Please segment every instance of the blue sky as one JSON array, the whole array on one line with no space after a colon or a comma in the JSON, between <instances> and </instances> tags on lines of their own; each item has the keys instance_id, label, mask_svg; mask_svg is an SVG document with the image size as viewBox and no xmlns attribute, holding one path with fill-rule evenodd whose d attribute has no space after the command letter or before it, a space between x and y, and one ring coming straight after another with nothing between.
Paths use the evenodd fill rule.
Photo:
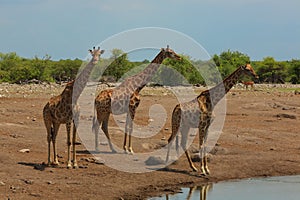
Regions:
<instances>
[{"instance_id":1,"label":"blue sky","mask_svg":"<svg viewBox=\"0 0 300 200\"><path fill-rule=\"evenodd\" d=\"M159 27L171 29L181 32L192 38L204 47L210 55L217 54L227 50L237 50L250 56L251 60L261 60L267 56L271 56L278 60L300 59L300 0L287 0L283 1L273 0L158 0L62 0L0 0L0 53L15 52L21 56L31 58L35 56L42 57L48 53L53 59L82 58L87 57L87 49L102 42L113 35L130 29L146 27ZM179 49L175 49L179 53L185 53ZM150 39L145 36L145 40Z\"/></svg>"}]
</instances>

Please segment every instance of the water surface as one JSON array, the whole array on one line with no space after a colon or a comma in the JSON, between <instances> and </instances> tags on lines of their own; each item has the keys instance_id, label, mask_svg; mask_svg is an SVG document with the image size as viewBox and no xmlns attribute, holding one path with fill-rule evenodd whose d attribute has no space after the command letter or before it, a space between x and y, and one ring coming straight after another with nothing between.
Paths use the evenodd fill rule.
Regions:
<instances>
[{"instance_id":1,"label":"water surface","mask_svg":"<svg viewBox=\"0 0 300 200\"><path fill-rule=\"evenodd\" d=\"M238 181L222 182L214 184L210 184L201 186L197 186L190 188L182 188L182 192L177 194L171 195L163 195L162 197L158 197L150 198L150 200L185 200L183 199L192 200L233 200L254 200L252 199L261 200L300 200L300 176L285 176L283 177L277 177L261 178L241 180Z\"/></svg>"}]
</instances>

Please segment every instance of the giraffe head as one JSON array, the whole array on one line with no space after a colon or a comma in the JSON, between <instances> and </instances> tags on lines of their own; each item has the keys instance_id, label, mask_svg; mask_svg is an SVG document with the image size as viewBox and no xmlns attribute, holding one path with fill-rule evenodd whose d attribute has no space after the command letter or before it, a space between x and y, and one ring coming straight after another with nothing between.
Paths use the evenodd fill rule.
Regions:
<instances>
[{"instance_id":1,"label":"giraffe head","mask_svg":"<svg viewBox=\"0 0 300 200\"><path fill-rule=\"evenodd\" d=\"M92 60L90 61L94 64L97 64L98 60L99 62L100 56L100 55L104 53L104 50L100 50L100 47L97 48L97 50L94 46L92 51L90 48L89 52L90 52L92 56Z\"/></svg>"},{"instance_id":2,"label":"giraffe head","mask_svg":"<svg viewBox=\"0 0 300 200\"><path fill-rule=\"evenodd\" d=\"M181 60L181 57L171 49L170 50L169 45L167 45L167 48L162 48L161 51L165 57L165 58L169 58L179 60Z\"/></svg>"},{"instance_id":3,"label":"giraffe head","mask_svg":"<svg viewBox=\"0 0 300 200\"><path fill-rule=\"evenodd\" d=\"M246 74L255 78L258 79L259 77L255 72L252 66L248 63L249 64L247 64L244 66L242 66L243 71L244 69L245 74Z\"/></svg>"}]
</instances>

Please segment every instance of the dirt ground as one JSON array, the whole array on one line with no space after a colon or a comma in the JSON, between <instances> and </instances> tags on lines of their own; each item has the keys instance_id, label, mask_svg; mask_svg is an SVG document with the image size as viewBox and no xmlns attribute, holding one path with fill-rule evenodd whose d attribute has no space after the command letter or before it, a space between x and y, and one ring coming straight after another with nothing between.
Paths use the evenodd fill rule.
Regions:
<instances>
[{"instance_id":1,"label":"dirt ground","mask_svg":"<svg viewBox=\"0 0 300 200\"><path fill-rule=\"evenodd\" d=\"M300 114L300 95L294 95L294 89L275 87L258 88L251 92L244 89L233 89L226 95L227 103L226 119L222 133L218 141L218 150L211 155L209 164L211 175L203 178L197 173L190 170L186 157L183 154L177 162L161 170L145 173L130 173L117 170L100 163L92 162L93 156L86 151L84 145L77 145L77 158L80 169L66 169L67 150L65 126L61 126L57 141L60 167L47 167L42 164L47 162L47 150L46 131L43 123L42 114L43 107L51 96L59 94L63 87L29 86L16 86L0 85L0 199L144 199L148 197L175 192L181 187L241 178L300 174L300 126L299 122ZM156 89L145 88L142 94L141 104L137 111L135 122L142 125L149 121L148 108L155 103L161 104L167 112L168 116L166 123L161 131L150 139L133 138L133 149L137 152L146 151L143 143L151 143L150 148L156 144L167 143L161 138L168 137L171 131L170 118L171 112L177 102L173 96ZM114 123L111 119L109 127L114 143L121 145L123 140L123 135L121 131L114 132ZM27 148L29 152L19 152ZM195 162L195 166L199 167L199 162Z\"/></svg>"}]
</instances>

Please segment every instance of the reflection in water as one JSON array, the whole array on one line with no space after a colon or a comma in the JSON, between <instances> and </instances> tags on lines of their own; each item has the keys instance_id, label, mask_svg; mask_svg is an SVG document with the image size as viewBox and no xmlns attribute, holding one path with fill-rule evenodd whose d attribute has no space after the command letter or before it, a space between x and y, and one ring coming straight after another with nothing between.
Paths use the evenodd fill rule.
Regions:
<instances>
[{"instance_id":1,"label":"reflection in water","mask_svg":"<svg viewBox=\"0 0 300 200\"><path fill-rule=\"evenodd\" d=\"M207 194L207 193L211 188L212 190L212 184L208 184L200 186L195 186L191 188L190 187L189 193L186 199L189 200L190 200L193 195L193 192L196 190L200 191L200 200L206 200Z\"/></svg>"},{"instance_id":2,"label":"reflection in water","mask_svg":"<svg viewBox=\"0 0 300 200\"><path fill-rule=\"evenodd\" d=\"M195 196L199 196L200 198L200 200L206 200L207 196L207 192L212 189L212 184L205 184L205 185L190 187L188 193L189 194L185 194L185 192L182 193L179 198L181 199L192 200L190 199L195 199ZM168 200L170 199L168 194L166 194L166 200ZM197 192L200 193L199 195L195 194L193 194ZM154 200L156 199L151 199Z\"/></svg>"},{"instance_id":3,"label":"reflection in water","mask_svg":"<svg viewBox=\"0 0 300 200\"><path fill-rule=\"evenodd\" d=\"M281 177L272 177L251 179L247 179L236 181L221 182L213 184L213 190L211 190L212 184L205 185L196 187L187 188L183 188L181 193L176 194L172 195L165 195L165 197L155 198L150 198L150 200L161 200L170 199L180 200L184 199L193 200L234 200L251 200L255 199L272 200L280 200L284 199L293 200L299 200L300 194L300 176L283 176Z\"/></svg>"}]
</instances>

